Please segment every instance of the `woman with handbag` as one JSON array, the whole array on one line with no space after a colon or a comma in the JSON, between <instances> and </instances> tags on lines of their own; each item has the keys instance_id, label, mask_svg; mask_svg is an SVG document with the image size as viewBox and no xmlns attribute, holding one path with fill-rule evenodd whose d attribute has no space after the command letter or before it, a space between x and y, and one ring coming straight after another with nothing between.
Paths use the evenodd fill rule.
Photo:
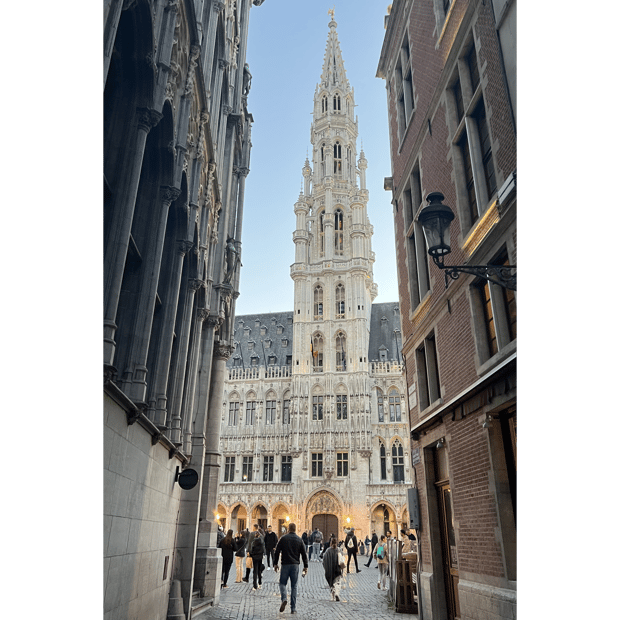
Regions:
<instances>
[{"instance_id":1,"label":"woman with handbag","mask_svg":"<svg viewBox=\"0 0 620 620\"><path fill-rule=\"evenodd\" d=\"M235 554L236 570L236 579L235 583L241 583L243 578L243 574L245 551L246 539L243 535L243 532L240 531L235 538L235 542L237 547L237 550Z\"/></svg>"},{"instance_id":2,"label":"woman with handbag","mask_svg":"<svg viewBox=\"0 0 620 620\"><path fill-rule=\"evenodd\" d=\"M218 544L222 551L223 564L222 569L221 584L221 588L227 588L227 582L231 565L232 565L235 551L237 551L237 547L234 539L233 538L233 530L229 529L226 535Z\"/></svg>"},{"instance_id":3,"label":"woman with handbag","mask_svg":"<svg viewBox=\"0 0 620 620\"><path fill-rule=\"evenodd\" d=\"M336 539L332 537L330 541L330 547L324 552L323 559L323 564L325 573L325 577L330 588L331 596L331 600L340 601L339 595L340 593L340 582L345 564L343 556L338 552Z\"/></svg>"}]
</instances>

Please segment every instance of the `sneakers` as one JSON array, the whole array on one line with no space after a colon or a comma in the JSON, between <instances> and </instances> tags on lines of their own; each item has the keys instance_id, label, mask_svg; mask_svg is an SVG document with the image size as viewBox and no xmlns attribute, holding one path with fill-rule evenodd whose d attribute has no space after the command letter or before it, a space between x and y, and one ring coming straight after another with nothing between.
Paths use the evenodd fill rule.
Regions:
<instances>
[{"instance_id":1,"label":"sneakers","mask_svg":"<svg viewBox=\"0 0 620 620\"><path fill-rule=\"evenodd\" d=\"M257 590L257 587L253 587L252 590L255 591Z\"/></svg>"},{"instance_id":2,"label":"sneakers","mask_svg":"<svg viewBox=\"0 0 620 620\"><path fill-rule=\"evenodd\" d=\"M381 589L380 582L377 583L377 588L380 589Z\"/></svg>"},{"instance_id":3,"label":"sneakers","mask_svg":"<svg viewBox=\"0 0 620 620\"><path fill-rule=\"evenodd\" d=\"M259 584L258 587L258 589L262 589L262 584Z\"/></svg>"},{"instance_id":4,"label":"sneakers","mask_svg":"<svg viewBox=\"0 0 620 620\"><path fill-rule=\"evenodd\" d=\"M278 611L282 612L284 611L287 604L287 600L283 600Z\"/></svg>"},{"instance_id":5,"label":"sneakers","mask_svg":"<svg viewBox=\"0 0 620 620\"><path fill-rule=\"evenodd\" d=\"M358 568L356 572L358 573L360 573L363 572L359 569Z\"/></svg>"},{"instance_id":6,"label":"sneakers","mask_svg":"<svg viewBox=\"0 0 620 620\"><path fill-rule=\"evenodd\" d=\"M339 596L337 595L336 594L335 599L338 603L340 600Z\"/></svg>"}]
</instances>

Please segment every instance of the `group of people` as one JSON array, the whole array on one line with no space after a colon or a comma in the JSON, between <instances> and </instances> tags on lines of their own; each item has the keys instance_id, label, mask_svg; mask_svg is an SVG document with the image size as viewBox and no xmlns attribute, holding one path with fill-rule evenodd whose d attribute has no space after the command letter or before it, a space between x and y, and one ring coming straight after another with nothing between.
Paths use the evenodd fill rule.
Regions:
<instances>
[{"instance_id":1,"label":"group of people","mask_svg":"<svg viewBox=\"0 0 620 620\"><path fill-rule=\"evenodd\" d=\"M393 539L390 531L379 537L373 529L372 538L358 542L354 528L345 529L345 539L340 541L332 534L326 543L318 528L309 533L305 531L300 538L296 533L296 524L290 523L286 534L279 538L269 525L266 532L256 523L253 527L253 533L246 530L238 532L235 538L231 529L224 535L223 528L219 528L217 546L222 549L223 566L222 571L222 588L227 588L227 582L232 562L236 558L237 577L235 583L249 582L250 572L253 568L253 590L262 589L262 574L265 569L277 571L281 568L279 583L281 598L280 613L287 607L287 584L291 582L290 610L295 615L300 560L304 566L301 577L307 576L309 556L315 555L314 561L323 563L325 578L329 586L332 600L340 601L341 580L345 568L350 573L350 564L353 557L356 573L362 572L358 566L357 557L360 547L365 547L370 560L364 566L369 567L374 557L379 571L377 588L388 590L389 540ZM410 548L416 536L401 529L402 539ZM246 573L243 577L243 558L246 562ZM266 555L267 567L262 560ZM347 552L346 562L344 555L345 548Z\"/></svg>"}]
</instances>

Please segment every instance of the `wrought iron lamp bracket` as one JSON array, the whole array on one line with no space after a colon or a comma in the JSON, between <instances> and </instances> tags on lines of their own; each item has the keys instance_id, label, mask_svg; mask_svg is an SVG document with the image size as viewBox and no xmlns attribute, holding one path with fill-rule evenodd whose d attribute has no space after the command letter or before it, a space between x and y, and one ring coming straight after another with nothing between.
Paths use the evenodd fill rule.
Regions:
<instances>
[{"instance_id":1,"label":"wrought iron lamp bracket","mask_svg":"<svg viewBox=\"0 0 620 620\"><path fill-rule=\"evenodd\" d=\"M438 267L444 271L445 277L445 287L448 288L448 277L455 281L459 278L461 273L470 274L511 290L516 291L516 266L506 265L478 265L448 266L443 264L443 256L433 256L433 261Z\"/></svg>"}]
</instances>

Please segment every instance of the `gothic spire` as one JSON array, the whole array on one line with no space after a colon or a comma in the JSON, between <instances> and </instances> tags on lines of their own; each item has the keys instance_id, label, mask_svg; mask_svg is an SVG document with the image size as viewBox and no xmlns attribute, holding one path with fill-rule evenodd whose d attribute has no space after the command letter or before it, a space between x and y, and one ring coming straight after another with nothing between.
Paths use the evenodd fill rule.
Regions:
<instances>
[{"instance_id":1,"label":"gothic spire","mask_svg":"<svg viewBox=\"0 0 620 620\"><path fill-rule=\"evenodd\" d=\"M347 79L336 29L337 24L334 19L333 14L333 10L330 10L331 20L329 23L329 30L323 67L321 77L321 87L325 87L330 91L337 88L342 94L347 93L350 89L349 83Z\"/></svg>"}]
</instances>

